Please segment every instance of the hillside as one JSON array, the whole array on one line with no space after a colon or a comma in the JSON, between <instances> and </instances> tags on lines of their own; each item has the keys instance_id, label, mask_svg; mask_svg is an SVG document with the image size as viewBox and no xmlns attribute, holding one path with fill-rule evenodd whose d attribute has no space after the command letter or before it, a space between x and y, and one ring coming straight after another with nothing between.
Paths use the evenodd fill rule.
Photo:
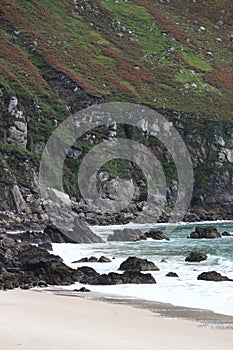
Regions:
<instances>
[{"instance_id":1,"label":"hillside","mask_svg":"<svg viewBox=\"0 0 233 350\"><path fill-rule=\"evenodd\" d=\"M232 19L232 1L202 0L162 0L115 0L81 1L77 0L57 1L0 0L0 139L1 185L0 192L2 200L0 209L41 214L37 186L37 176L40 157L47 139L60 123L71 114L93 104L120 101L143 104L158 111L169 119L184 138L192 158L195 178L194 192L191 207L194 219L232 218L233 188L233 134L232 130L233 116L233 76L232 53L233 44ZM77 142L73 149L73 155L66 159L64 181L65 190L79 201L80 195L77 185L77 170L81 160L76 154L85 154L92 146L91 141L84 138ZM168 187L177 178L171 157L166 155L161 144L150 137L144 141L160 159L164 167ZM141 173L136 169L132 170L127 163L116 161L106 165L104 170L110 172L113 179L118 176L128 179L132 176L138 181ZM95 130L95 138L100 141L108 134L108 130ZM138 141L143 136L134 129L132 137ZM19 195L25 202L19 206L15 198ZM128 134L124 128L119 127L119 134Z\"/></svg>"}]
</instances>

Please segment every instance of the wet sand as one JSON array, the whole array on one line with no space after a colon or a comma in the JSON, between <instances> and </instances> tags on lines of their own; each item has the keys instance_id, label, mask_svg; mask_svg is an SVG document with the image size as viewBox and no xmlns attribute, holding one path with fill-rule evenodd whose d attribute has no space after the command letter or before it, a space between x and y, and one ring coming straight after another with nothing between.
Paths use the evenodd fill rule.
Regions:
<instances>
[{"instance_id":1,"label":"wet sand","mask_svg":"<svg viewBox=\"0 0 233 350\"><path fill-rule=\"evenodd\" d=\"M14 291L0 292L0 310L1 314L0 329L1 349L6 350L20 349L27 350L66 350L64 349L99 350L108 347L112 350L155 350L176 350L181 349L198 350L231 350L233 341L233 330L225 330L200 327L198 322L158 317L150 311L131 307L126 305L115 304L71 296L64 296L32 291L12 290Z\"/></svg>"}]
</instances>

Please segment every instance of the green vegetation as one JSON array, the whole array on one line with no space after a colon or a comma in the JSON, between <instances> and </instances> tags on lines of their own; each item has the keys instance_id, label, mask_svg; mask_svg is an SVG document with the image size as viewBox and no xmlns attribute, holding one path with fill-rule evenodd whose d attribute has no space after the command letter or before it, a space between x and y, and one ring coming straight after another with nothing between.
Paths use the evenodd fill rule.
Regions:
<instances>
[{"instance_id":1,"label":"green vegetation","mask_svg":"<svg viewBox=\"0 0 233 350\"><path fill-rule=\"evenodd\" d=\"M26 182L23 169L25 158L37 166L40 156L34 152L38 143L45 143L57 125L71 114L93 103L115 101L123 101L140 103L167 113L171 110L183 113L183 137L197 133L211 143L215 134L224 138L226 147L233 147L231 138L233 101L232 97L233 89L232 42L228 39L232 31L230 26L231 14L231 1L203 1L195 3L178 0L174 3L148 0L114 1L85 1L81 0L76 2L53 0L29 1L25 0L12 2L2 0L0 7L0 109L1 162L5 162L19 181L26 186ZM28 130L27 150L3 143L4 135L16 118L8 113L8 105L11 94L18 97L20 109L27 120ZM77 176L80 160L67 159L65 163L64 186L71 195L77 194ZM110 172L113 177L119 176L128 179L133 175L136 179L140 171L131 168L128 162L116 160L105 164L103 169ZM205 164L195 170L198 183L204 188L213 169ZM160 158L168 183L177 176L173 162ZM134 131L134 139L145 144L152 149L158 146L158 141ZM94 146L83 138L76 142L75 147L82 152L82 157ZM96 143L107 137L107 130L99 129L96 132ZM39 106L42 118L36 113L35 104ZM219 19L224 22L216 29ZM125 135L122 128L118 134ZM201 117L190 118L193 114ZM14 181L12 176L9 181Z\"/></svg>"}]
</instances>

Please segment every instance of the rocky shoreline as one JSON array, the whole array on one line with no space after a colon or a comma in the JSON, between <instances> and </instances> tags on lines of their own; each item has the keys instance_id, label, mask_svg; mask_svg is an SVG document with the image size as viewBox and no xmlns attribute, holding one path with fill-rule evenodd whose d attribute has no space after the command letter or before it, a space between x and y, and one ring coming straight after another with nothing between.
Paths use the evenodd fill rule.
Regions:
<instances>
[{"instance_id":1,"label":"rocky shoreline","mask_svg":"<svg viewBox=\"0 0 233 350\"><path fill-rule=\"evenodd\" d=\"M136 257L128 257L118 268L123 272L110 272L107 274L100 274L92 268L88 266L80 266L76 269L67 266L60 257L52 254L47 251L52 249L52 243L70 243L66 236L53 226L49 225L41 232L28 232L0 234L0 289L4 290L18 288L27 289L35 287L45 287L49 285L70 285L76 282L91 285L109 285L129 283L140 284L155 284L156 281L149 271L155 271L160 269L154 263L147 260ZM199 239L220 239L224 236L233 236L233 235L224 231L223 235L213 227L196 227L195 231L186 238ZM196 278L200 280L215 281L233 281L229 277L223 276L215 271L204 271ZM141 234L140 239L168 240L169 238L160 231L152 231ZM201 252L193 251L184 260L197 263L207 259L207 255ZM107 263L112 260L103 256L101 258L91 257L86 257L74 262L83 264L90 262ZM138 230L122 230L123 238L127 242L127 233L132 241L133 234L136 242L139 234ZM171 271L165 276L170 277L178 277L175 271ZM119 235L119 231L116 231L115 240L123 240Z\"/></svg>"}]
</instances>

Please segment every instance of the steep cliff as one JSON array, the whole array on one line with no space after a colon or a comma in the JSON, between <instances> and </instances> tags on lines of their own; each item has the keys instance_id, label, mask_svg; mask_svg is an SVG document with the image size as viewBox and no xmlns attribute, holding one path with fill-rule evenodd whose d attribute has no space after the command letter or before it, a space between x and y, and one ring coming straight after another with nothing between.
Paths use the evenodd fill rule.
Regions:
<instances>
[{"instance_id":1,"label":"steep cliff","mask_svg":"<svg viewBox=\"0 0 233 350\"><path fill-rule=\"evenodd\" d=\"M187 220L233 218L233 108L232 95L233 91L232 54L233 41L232 22L232 2L228 0L220 2L213 0L168 1L114 0L83 1L79 0L55 1L0 0L0 136L1 210L21 213L23 217L17 218L18 222L39 222L47 219L40 201L38 190L38 170L41 154L50 135L69 115L94 104L113 101L132 102L146 105L158 111L168 119L183 137L192 159L195 179L193 195ZM132 176L136 185L134 201L124 214L96 219L84 203L76 210L91 223L125 222L131 219L140 207L139 202L146 199L145 182L139 169L120 159L106 163L101 172L108 177L104 190L109 195L111 181L119 177L129 182ZM117 136L128 137L129 129L113 125L108 128L100 128L88 133L72 147L66 160L64 174L64 188L75 201L80 201L80 193L77 184L78 168L85 154L97 143ZM171 202L176 189L177 174L171 156L159 141L141 131L132 128L130 138L145 144L160 160L163 166ZM10 219L8 214L2 221Z\"/></svg>"}]
</instances>

